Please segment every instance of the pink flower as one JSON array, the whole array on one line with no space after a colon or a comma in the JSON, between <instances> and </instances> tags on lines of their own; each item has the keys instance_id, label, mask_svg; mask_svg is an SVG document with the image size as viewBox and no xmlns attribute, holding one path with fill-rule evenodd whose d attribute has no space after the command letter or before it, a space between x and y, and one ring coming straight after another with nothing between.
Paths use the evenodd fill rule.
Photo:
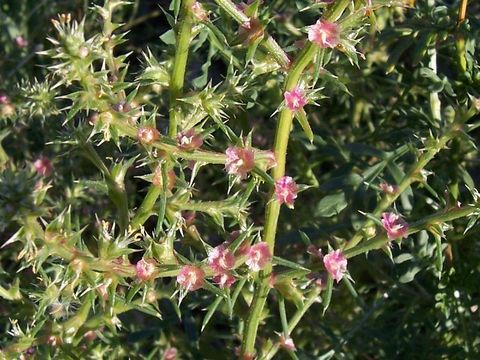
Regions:
<instances>
[{"instance_id":1,"label":"pink flower","mask_svg":"<svg viewBox=\"0 0 480 360\"><path fill-rule=\"evenodd\" d=\"M386 230L388 238L391 240L399 238L406 238L408 235L408 224L397 214L392 212L388 213L383 213L381 221L385 230Z\"/></svg>"},{"instance_id":2,"label":"pink flower","mask_svg":"<svg viewBox=\"0 0 480 360\"><path fill-rule=\"evenodd\" d=\"M137 136L138 139L141 143L149 145L156 141L159 138L160 134L158 130L153 127L147 126L138 129Z\"/></svg>"},{"instance_id":3,"label":"pink flower","mask_svg":"<svg viewBox=\"0 0 480 360\"><path fill-rule=\"evenodd\" d=\"M326 269L330 274L338 283L343 277L347 269L347 260L341 251L342 250L336 250L331 252L324 256L323 262Z\"/></svg>"},{"instance_id":4,"label":"pink flower","mask_svg":"<svg viewBox=\"0 0 480 360\"><path fill-rule=\"evenodd\" d=\"M385 193L391 195L395 194L398 191L398 187L394 185L389 184L385 182L381 183L379 185L380 190Z\"/></svg>"},{"instance_id":5,"label":"pink flower","mask_svg":"<svg viewBox=\"0 0 480 360\"><path fill-rule=\"evenodd\" d=\"M287 338L286 339L284 335L280 335L280 346L285 349L290 351L294 351L296 350L295 345L292 338L289 337Z\"/></svg>"},{"instance_id":6,"label":"pink flower","mask_svg":"<svg viewBox=\"0 0 480 360\"><path fill-rule=\"evenodd\" d=\"M200 2L196 1L195 1L191 7L193 15L194 15L197 20L202 22L208 20L208 15L207 13Z\"/></svg>"},{"instance_id":7,"label":"pink flower","mask_svg":"<svg viewBox=\"0 0 480 360\"><path fill-rule=\"evenodd\" d=\"M18 47L22 48L26 48L28 46L28 42L25 38L21 36L17 36L15 39L15 43L16 43Z\"/></svg>"},{"instance_id":8,"label":"pink flower","mask_svg":"<svg viewBox=\"0 0 480 360\"><path fill-rule=\"evenodd\" d=\"M0 104L6 104L10 103L10 101L9 96L3 93L0 93Z\"/></svg>"},{"instance_id":9,"label":"pink flower","mask_svg":"<svg viewBox=\"0 0 480 360\"><path fill-rule=\"evenodd\" d=\"M177 358L178 351L177 350L175 347L168 347L164 352L163 356L163 360L176 360Z\"/></svg>"},{"instance_id":10,"label":"pink flower","mask_svg":"<svg viewBox=\"0 0 480 360\"><path fill-rule=\"evenodd\" d=\"M38 158L38 159L34 161L33 166L38 174L42 176L47 177L52 173L53 169L53 167L50 161L47 157L43 156L42 156Z\"/></svg>"},{"instance_id":11,"label":"pink flower","mask_svg":"<svg viewBox=\"0 0 480 360\"><path fill-rule=\"evenodd\" d=\"M202 146L203 144L203 140L202 136L196 134L195 128L194 130L193 128L185 131L183 131L177 134L177 141L178 147L182 148L181 149L189 151L194 150Z\"/></svg>"},{"instance_id":12,"label":"pink flower","mask_svg":"<svg viewBox=\"0 0 480 360\"><path fill-rule=\"evenodd\" d=\"M225 167L229 175L230 174L236 175L243 179L246 177L247 173L253 169L255 164L254 161L254 151L248 148L234 147L229 147L226 151L226 158L227 156Z\"/></svg>"},{"instance_id":13,"label":"pink flower","mask_svg":"<svg viewBox=\"0 0 480 360\"><path fill-rule=\"evenodd\" d=\"M304 90L298 87L296 87L290 91L286 91L284 94L285 105L286 105L288 109L294 112L299 110L303 108L307 103Z\"/></svg>"},{"instance_id":14,"label":"pink flower","mask_svg":"<svg viewBox=\"0 0 480 360\"><path fill-rule=\"evenodd\" d=\"M208 256L208 263L209 265L215 273L223 273L229 270L234 266L235 262L235 257L227 247L223 244L218 246L211 250Z\"/></svg>"},{"instance_id":15,"label":"pink flower","mask_svg":"<svg viewBox=\"0 0 480 360\"><path fill-rule=\"evenodd\" d=\"M228 272L224 272L218 274L213 277L213 281L217 284L218 284L220 288L224 289L225 288L229 288L236 282L236 278L230 273Z\"/></svg>"},{"instance_id":16,"label":"pink flower","mask_svg":"<svg viewBox=\"0 0 480 360\"><path fill-rule=\"evenodd\" d=\"M288 207L293 208L294 201L297 197L298 188L295 182L292 177L288 176L284 176L275 181L275 194L276 200L280 202L281 204L285 203Z\"/></svg>"},{"instance_id":17,"label":"pink flower","mask_svg":"<svg viewBox=\"0 0 480 360\"><path fill-rule=\"evenodd\" d=\"M340 29L338 24L323 20L318 20L314 25L310 26L308 34L308 39L322 48L334 48L339 44L340 40Z\"/></svg>"},{"instance_id":18,"label":"pink flower","mask_svg":"<svg viewBox=\"0 0 480 360\"><path fill-rule=\"evenodd\" d=\"M177 281L180 286L184 289L188 291L194 291L202 288L204 282L205 274L203 270L199 267L191 265L186 265L181 268L179 273L177 277Z\"/></svg>"},{"instance_id":19,"label":"pink flower","mask_svg":"<svg viewBox=\"0 0 480 360\"><path fill-rule=\"evenodd\" d=\"M248 248L247 255L247 259L245 262L249 268L253 271L258 271L264 268L270 260L271 260L272 256L267 243L265 242L260 242Z\"/></svg>"},{"instance_id":20,"label":"pink flower","mask_svg":"<svg viewBox=\"0 0 480 360\"><path fill-rule=\"evenodd\" d=\"M146 281L150 280L153 276L155 271L155 260L151 259L146 260L143 258L137 262L136 265L136 272L137 278L141 280L142 281Z\"/></svg>"}]
</instances>

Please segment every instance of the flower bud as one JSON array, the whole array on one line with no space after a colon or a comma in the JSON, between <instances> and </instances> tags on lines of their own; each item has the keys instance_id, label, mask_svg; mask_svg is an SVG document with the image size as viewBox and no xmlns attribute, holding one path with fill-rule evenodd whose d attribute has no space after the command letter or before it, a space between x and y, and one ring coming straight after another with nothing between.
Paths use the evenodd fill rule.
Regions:
<instances>
[{"instance_id":1,"label":"flower bud","mask_svg":"<svg viewBox=\"0 0 480 360\"><path fill-rule=\"evenodd\" d=\"M236 282L236 279L231 273L227 272L223 272L225 273L220 273L216 275L213 277L213 281L222 289L229 288Z\"/></svg>"},{"instance_id":2,"label":"flower bud","mask_svg":"<svg viewBox=\"0 0 480 360\"><path fill-rule=\"evenodd\" d=\"M205 274L203 270L199 267L191 265L186 265L181 268L179 273L177 277L177 282L180 287L188 291L194 291L202 288L204 282Z\"/></svg>"},{"instance_id":3,"label":"flower bud","mask_svg":"<svg viewBox=\"0 0 480 360\"><path fill-rule=\"evenodd\" d=\"M206 10L205 10L200 2L196 1L192 4L192 5L191 9L194 16L198 21L203 22L207 21L208 19L208 14Z\"/></svg>"},{"instance_id":4,"label":"flower bud","mask_svg":"<svg viewBox=\"0 0 480 360\"><path fill-rule=\"evenodd\" d=\"M335 48L339 44L340 40L340 29L338 24L323 20L319 19L314 25L310 26L308 34L308 39L322 48Z\"/></svg>"},{"instance_id":5,"label":"flower bud","mask_svg":"<svg viewBox=\"0 0 480 360\"><path fill-rule=\"evenodd\" d=\"M380 190L386 194L390 195L394 195L398 190L398 187L394 185L389 184L385 182L381 183L379 185Z\"/></svg>"},{"instance_id":6,"label":"flower bud","mask_svg":"<svg viewBox=\"0 0 480 360\"><path fill-rule=\"evenodd\" d=\"M238 176L242 179L246 177L248 172L249 172L253 169L255 165L254 160L254 151L249 148L233 147L229 147L226 151L226 162L225 166L227 173Z\"/></svg>"},{"instance_id":7,"label":"flower bud","mask_svg":"<svg viewBox=\"0 0 480 360\"><path fill-rule=\"evenodd\" d=\"M156 141L159 138L160 134L158 130L153 127L147 126L138 129L137 136L138 139L142 144L149 145Z\"/></svg>"},{"instance_id":8,"label":"flower bud","mask_svg":"<svg viewBox=\"0 0 480 360\"><path fill-rule=\"evenodd\" d=\"M18 47L22 48L26 48L28 45L28 40L27 40L22 36L18 36L15 38L15 42Z\"/></svg>"},{"instance_id":9,"label":"flower bud","mask_svg":"<svg viewBox=\"0 0 480 360\"><path fill-rule=\"evenodd\" d=\"M177 350L175 347L170 347L166 349L163 355L163 360L176 360L177 358L178 351Z\"/></svg>"},{"instance_id":10,"label":"flower bud","mask_svg":"<svg viewBox=\"0 0 480 360\"><path fill-rule=\"evenodd\" d=\"M275 196L277 201L281 204L285 203L289 208L293 208L294 201L297 197L298 187L292 177L288 176L283 176L275 182Z\"/></svg>"},{"instance_id":11,"label":"flower bud","mask_svg":"<svg viewBox=\"0 0 480 360\"><path fill-rule=\"evenodd\" d=\"M215 273L223 273L231 269L235 264L235 257L227 247L223 244L216 247L211 250L208 256L208 263L209 265Z\"/></svg>"},{"instance_id":12,"label":"flower bud","mask_svg":"<svg viewBox=\"0 0 480 360\"><path fill-rule=\"evenodd\" d=\"M290 91L285 91L284 96L285 106L290 110L294 112L299 110L303 108L307 103L304 90L298 87L296 87Z\"/></svg>"},{"instance_id":13,"label":"flower bud","mask_svg":"<svg viewBox=\"0 0 480 360\"><path fill-rule=\"evenodd\" d=\"M10 99L9 96L3 93L0 93L0 105L6 104L10 103Z\"/></svg>"},{"instance_id":14,"label":"flower bud","mask_svg":"<svg viewBox=\"0 0 480 360\"><path fill-rule=\"evenodd\" d=\"M245 262L248 267L253 271L258 271L264 268L268 263L271 260L272 256L267 243L265 242L260 242L248 248L247 255L247 259Z\"/></svg>"},{"instance_id":15,"label":"flower bud","mask_svg":"<svg viewBox=\"0 0 480 360\"><path fill-rule=\"evenodd\" d=\"M347 260L343 254L341 250L336 250L331 252L324 256L323 262L326 269L329 273L338 283L343 277L347 269Z\"/></svg>"},{"instance_id":16,"label":"flower bud","mask_svg":"<svg viewBox=\"0 0 480 360\"><path fill-rule=\"evenodd\" d=\"M279 342L281 347L285 349L290 351L294 351L296 350L295 345L292 338L288 337L287 338L283 335L281 335L280 338Z\"/></svg>"},{"instance_id":17,"label":"flower bud","mask_svg":"<svg viewBox=\"0 0 480 360\"><path fill-rule=\"evenodd\" d=\"M203 144L203 139L201 135L196 134L196 132L194 128L181 132L177 134L177 141L178 147L184 150L189 151L195 150L202 146Z\"/></svg>"},{"instance_id":18,"label":"flower bud","mask_svg":"<svg viewBox=\"0 0 480 360\"><path fill-rule=\"evenodd\" d=\"M392 212L388 213L383 213L381 221L383 226L387 233L388 239L393 240L399 238L406 238L408 235L408 224L397 214Z\"/></svg>"},{"instance_id":19,"label":"flower bud","mask_svg":"<svg viewBox=\"0 0 480 360\"><path fill-rule=\"evenodd\" d=\"M48 177L52 172L53 171L53 167L50 161L47 157L43 156L41 156L36 160L34 161L33 166L37 173L42 176L44 177Z\"/></svg>"},{"instance_id":20,"label":"flower bud","mask_svg":"<svg viewBox=\"0 0 480 360\"><path fill-rule=\"evenodd\" d=\"M89 54L89 49L85 46L81 46L79 49L79 50L78 54L81 59L85 59Z\"/></svg>"},{"instance_id":21,"label":"flower bud","mask_svg":"<svg viewBox=\"0 0 480 360\"><path fill-rule=\"evenodd\" d=\"M136 263L136 274L138 279L142 281L146 281L151 280L155 272L155 261L152 259L145 260L144 258L143 258Z\"/></svg>"}]
</instances>

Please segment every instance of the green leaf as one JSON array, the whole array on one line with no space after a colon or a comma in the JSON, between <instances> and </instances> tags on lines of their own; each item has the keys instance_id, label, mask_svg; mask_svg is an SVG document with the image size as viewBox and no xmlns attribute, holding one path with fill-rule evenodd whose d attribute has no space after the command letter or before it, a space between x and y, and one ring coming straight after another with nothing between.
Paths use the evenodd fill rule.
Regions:
<instances>
[{"instance_id":1,"label":"green leaf","mask_svg":"<svg viewBox=\"0 0 480 360\"><path fill-rule=\"evenodd\" d=\"M408 283L414 280L414 278L419 271L420 273L421 268L418 266L412 266L414 267L409 268L404 274L399 277L399 282L404 283Z\"/></svg>"},{"instance_id":2,"label":"green leaf","mask_svg":"<svg viewBox=\"0 0 480 360\"><path fill-rule=\"evenodd\" d=\"M224 298L220 296L218 296L213 303L208 306L207 311L207 312L202 323L201 330L202 333L209 322L211 318L220 304Z\"/></svg>"},{"instance_id":3,"label":"green leaf","mask_svg":"<svg viewBox=\"0 0 480 360\"><path fill-rule=\"evenodd\" d=\"M309 123L305 112L304 109L301 109L295 113L295 118L297 119L301 126L306 136L310 142L311 143L313 143L314 135Z\"/></svg>"},{"instance_id":4,"label":"green leaf","mask_svg":"<svg viewBox=\"0 0 480 360\"><path fill-rule=\"evenodd\" d=\"M331 217L339 214L342 210L346 208L348 204L347 204L344 191L339 193L326 196L320 201L316 207L315 212L315 216L324 217Z\"/></svg>"},{"instance_id":5,"label":"green leaf","mask_svg":"<svg viewBox=\"0 0 480 360\"><path fill-rule=\"evenodd\" d=\"M165 44L170 45L175 45L176 43L176 38L175 33L173 30L169 30L160 36L160 38Z\"/></svg>"},{"instance_id":6,"label":"green leaf","mask_svg":"<svg viewBox=\"0 0 480 360\"><path fill-rule=\"evenodd\" d=\"M331 275L328 275L327 284L326 288L323 293L322 298L322 303L324 308L323 313L324 315L327 310L330 304L331 300L332 293L333 289L333 284L334 280Z\"/></svg>"},{"instance_id":7,"label":"green leaf","mask_svg":"<svg viewBox=\"0 0 480 360\"><path fill-rule=\"evenodd\" d=\"M275 256L273 256L272 261L273 264L275 265L279 265L287 267L294 269L301 270L305 271L310 272L310 270L294 262Z\"/></svg>"}]
</instances>

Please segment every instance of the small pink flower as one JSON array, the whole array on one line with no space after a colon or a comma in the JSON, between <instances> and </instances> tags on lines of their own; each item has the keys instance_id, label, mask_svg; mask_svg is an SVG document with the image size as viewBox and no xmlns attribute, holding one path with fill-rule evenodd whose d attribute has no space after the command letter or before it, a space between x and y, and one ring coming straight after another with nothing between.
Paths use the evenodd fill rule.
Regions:
<instances>
[{"instance_id":1,"label":"small pink flower","mask_svg":"<svg viewBox=\"0 0 480 360\"><path fill-rule=\"evenodd\" d=\"M287 338L286 339L284 335L280 335L280 346L285 349L291 351L295 351L296 349L295 345L292 338L289 337Z\"/></svg>"},{"instance_id":2,"label":"small pink flower","mask_svg":"<svg viewBox=\"0 0 480 360\"><path fill-rule=\"evenodd\" d=\"M163 356L163 360L176 360L177 358L178 351L177 350L175 347L168 347L164 352Z\"/></svg>"},{"instance_id":3,"label":"small pink flower","mask_svg":"<svg viewBox=\"0 0 480 360\"><path fill-rule=\"evenodd\" d=\"M290 110L294 112L299 110L303 108L307 103L304 90L298 87L296 87L290 91L286 91L284 94L284 98L286 107Z\"/></svg>"},{"instance_id":4,"label":"small pink flower","mask_svg":"<svg viewBox=\"0 0 480 360\"><path fill-rule=\"evenodd\" d=\"M318 20L314 25L310 26L308 34L308 39L322 48L334 48L339 44L340 40L340 29L338 24L323 20Z\"/></svg>"},{"instance_id":5,"label":"small pink flower","mask_svg":"<svg viewBox=\"0 0 480 360\"><path fill-rule=\"evenodd\" d=\"M229 270L234 266L235 262L235 258L231 251L223 244L218 246L211 250L208 256L208 263L209 265L215 273L221 273L225 272Z\"/></svg>"},{"instance_id":6,"label":"small pink flower","mask_svg":"<svg viewBox=\"0 0 480 360\"><path fill-rule=\"evenodd\" d=\"M380 190L385 193L391 195L395 194L398 191L398 187L394 185L389 184L385 182L381 183L379 185Z\"/></svg>"},{"instance_id":7,"label":"small pink flower","mask_svg":"<svg viewBox=\"0 0 480 360\"><path fill-rule=\"evenodd\" d=\"M17 36L15 39L15 43L16 43L18 47L22 48L26 48L28 46L28 42L25 38L21 36Z\"/></svg>"},{"instance_id":8,"label":"small pink flower","mask_svg":"<svg viewBox=\"0 0 480 360\"><path fill-rule=\"evenodd\" d=\"M53 169L53 167L50 161L47 157L43 156L42 156L38 158L38 159L34 161L33 166L38 174L42 176L47 177L52 173Z\"/></svg>"},{"instance_id":9,"label":"small pink flower","mask_svg":"<svg viewBox=\"0 0 480 360\"><path fill-rule=\"evenodd\" d=\"M292 177L288 176L283 176L275 182L275 194L276 200L280 202L281 204L285 203L288 207L293 208L294 201L297 197L298 188L295 182Z\"/></svg>"},{"instance_id":10,"label":"small pink flower","mask_svg":"<svg viewBox=\"0 0 480 360\"><path fill-rule=\"evenodd\" d=\"M408 224L397 214L392 212L388 213L383 213L381 221L383 226L387 233L388 239L393 240L399 238L406 238L408 235Z\"/></svg>"},{"instance_id":11,"label":"small pink flower","mask_svg":"<svg viewBox=\"0 0 480 360\"><path fill-rule=\"evenodd\" d=\"M186 265L181 268L179 273L177 277L177 281L180 287L188 291L194 291L202 288L204 282L205 274L203 270L199 267L191 265Z\"/></svg>"},{"instance_id":12,"label":"small pink flower","mask_svg":"<svg viewBox=\"0 0 480 360\"><path fill-rule=\"evenodd\" d=\"M272 256L267 243L265 242L260 242L248 248L247 255L247 259L245 262L249 268L253 271L258 271L264 268L270 260L271 260Z\"/></svg>"},{"instance_id":13,"label":"small pink flower","mask_svg":"<svg viewBox=\"0 0 480 360\"><path fill-rule=\"evenodd\" d=\"M156 141L159 138L160 134L158 130L153 127L147 126L138 129L137 136L138 139L141 143L149 145Z\"/></svg>"},{"instance_id":14,"label":"small pink flower","mask_svg":"<svg viewBox=\"0 0 480 360\"><path fill-rule=\"evenodd\" d=\"M141 280L142 281L147 281L151 279L154 274L155 270L155 260L151 259L146 260L143 258L137 262L136 265L136 272L137 278Z\"/></svg>"},{"instance_id":15,"label":"small pink flower","mask_svg":"<svg viewBox=\"0 0 480 360\"><path fill-rule=\"evenodd\" d=\"M347 269L347 260L341 251L342 250L336 250L331 252L324 256L323 262L326 269L330 274L338 283L343 277Z\"/></svg>"},{"instance_id":16,"label":"small pink flower","mask_svg":"<svg viewBox=\"0 0 480 360\"><path fill-rule=\"evenodd\" d=\"M9 96L3 93L0 93L0 104L6 104L10 103L10 101Z\"/></svg>"},{"instance_id":17,"label":"small pink flower","mask_svg":"<svg viewBox=\"0 0 480 360\"><path fill-rule=\"evenodd\" d=\"M226 151L226 162L225 167L228 174L236 175L243 179L246 177L247 173L251 171L254 167L254 151L248 148L234 147L229 147Z\"/></svg>"},{"instance_id":18,"label":"small pink flower","mask_svg":"<svg viewBox=\"0 0 480 360\"><path fill-rule=\"evenodd\" d=\"M182 148L181 149L189 151L197 149L203 145L203 139L201 135L197 135L195 129L194 130L193 128L185 131L183 131L177 134L177 141L178 147Z\"/></svg>"},{"instance_id":19,"label":"small pink flower","mask_svg":"<svg viewBox=\"0 0 480 360\"><path fill-rule=\"evenodd\" d=\"M202 22L208 20L208 15L207 13L200 2L196 1L195 1L191 7L193 15L194 15L197 20Z\"/></svg>"},{"instance_id":20,"label":"small pink flower","mask_svg":"<svg viewBox=\"0 0 480 360\"><path fill-rule=\"evenodd\" d=\"M219 287L223 289L226 288L230 288L236 281L236 279L231 273L227 272L223 272L225 273L220 273L214 276L213 279L214 282L219 285Z\"/></svg>"}]
</instances>

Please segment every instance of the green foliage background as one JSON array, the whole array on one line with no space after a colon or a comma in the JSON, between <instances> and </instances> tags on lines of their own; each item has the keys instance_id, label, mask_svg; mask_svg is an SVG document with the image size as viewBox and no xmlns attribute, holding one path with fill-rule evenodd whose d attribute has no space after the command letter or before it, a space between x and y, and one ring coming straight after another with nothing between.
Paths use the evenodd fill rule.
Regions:
<instances>
[{"instance_id":1,"label":"green foliage background","mask_svg":"<svg viewBox=\"0 0 480 360\"><path fill-rule=\"evenodd\" d=\"M282 209L276 255L302 263L307 262L306 247L298 231L302 231L320 248L350 239L365 218L360 212L371 212L379 198L379 182L397 183L426 145L428 136L440 136L458 109L466 107L473 97L480 97L479 41L480 37L480 4L471 0L466 21L457 27L458 0L418 1L410 6L393 6L379 9L371 25L362 29L358 60L335 51L316 83L324 98L306 108L315 137L310 144L299 125L292 131L287 166L298 182L312 187L299 195L294 211ZM299 359L474 359L480 357L479 292L480 251L476 218L457 220L446 230L439 255L434 237L424 230L392 247L391 258L381 250L349 260L349 271L355 282L336 285L329 310L324 315L320 303L313 306L293 334ZM3 0L0 5L0 93L9 94L16 111L12 116L1 115L0 243L6 242L29 215L42 216L49 223L65 209L69 209L72 232L83 230L82 246L97 252L98 219L113 220L115 212L107 196L101 174L81 155L68 134L88 129L87 114L81 111L65 126L67 99L53 99L69 93L64 85L59 86L46 68L56 61L36 53L53 47L44 39L55 36L50 20L58 13L71 13L73 19L84 19L87 38L102 30L98 16L88 11L89 1ZM178 348L181 359L230 359L239 343L239 322L230 320L226 309L220 309L210 321L204 334L200 332L205 310L215 296L206 292L189 296L182 305L181 321L177 316L175 300L169 298L175 284L165 279L160 287L158 304L151 312L161 312L163 319L135 310L120 315L122 329L105 326L95 340L57 346L39 345L32 356L42 359L53 358L159 358L169 344ZM238 36L238 26L224 14L213 22L219 33L207 27L193 41L187 76L187 94L193 97L208 84L218 85L225 97L219 102L235 134L253 132L253 145L263 149L271 149L276 119L270 116L282 100L283 73L270 70L271 62L259 48L253 62L245 63L248 53ZM168 116L168 92L163 91L162 67L170 70L174 49L167 1L136 0L115 13L115 22L125 23L121 30L129 30L126 41L116 47L116 55L130 53L125 81L140 89L137 95L143 105L161 115L155 124L164 132ZM457 203L472 203L479 180L477 114L464 135L456 137L427 167L427 181L408 188L396 203L397 210L412 222ZM37 274L17 260L22 247L16 243L0 249L0 349L11 343L12 319L16 319L24 332L33 316L47 328L51 322L67 319L83 305L63 294L58 300L64 313L55 319L46 284L62 272L62 262L52 260ZM259 17L285 50L293 56L298 50L293 43L306 38L304 28L318 19L318 6L307 0L263 2ZM224 197L229 184L221 168L205 168L195 182L197 198L212 201ZM219 244L235 228L233 220L227 220L224 231L209 216L198 215L195 226L209 244ZM46 197L33 191L37 178L30 163L43 153L53 161L54 174ZM124 179L130 203L138 207L146 193L145 170L132 165ZM137 154L129 142L118 148L111 142L97 148L102 158L128 159ZM282 327L274 304L259 332L260 343ZM250 208L251 220L261 227L266 189L262 189ZM227 136L212 125L213 136L206 142L214 149L221 152L228 144ZM188 231L180 246L182 250L198 247L198 240ZM465 39L465 70L461 65L456 42L460 36ZM440 120L432 111L432 93L441 103ZM236 317L243 317L248 310L242 298L236 305ZM16 45L15 37L20 35L29 41L25 49ZM214 3L204 4L215 16L222 13ZM429 63L434 52L438 63L436 71ZM154 218L145 223L147 230L156 228ZM294 312L295 303L287 302L287 312ZM276 359L288 358L287 352L279 352ZM133 262L141 256L137 253L128 255ZM239 84L231 84L234 73Z\"/></svg>"}]
</instances>

